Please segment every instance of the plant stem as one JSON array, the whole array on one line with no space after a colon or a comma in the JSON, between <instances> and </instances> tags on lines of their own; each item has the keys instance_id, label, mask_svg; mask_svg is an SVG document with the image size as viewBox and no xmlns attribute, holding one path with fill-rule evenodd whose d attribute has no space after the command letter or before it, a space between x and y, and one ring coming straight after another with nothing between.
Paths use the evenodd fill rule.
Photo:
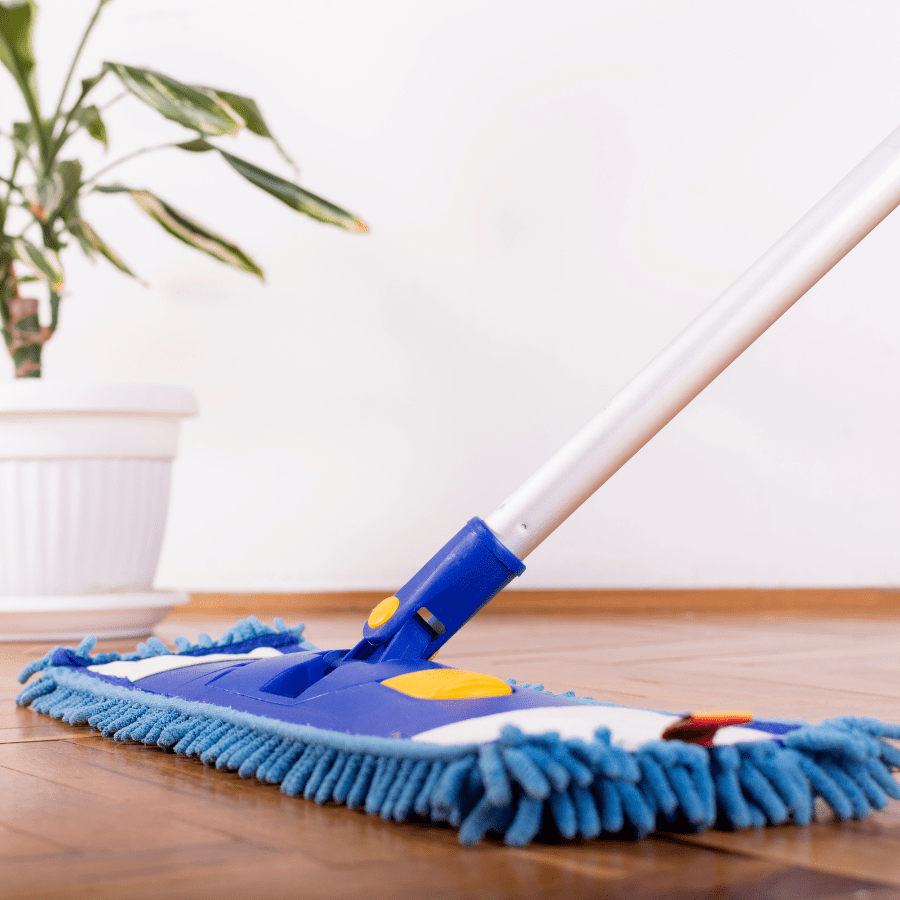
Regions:
<instances>
[{"instance_id":1,"label":"plant stem","mask_svg":"<svg viewBox=\"0 0 900 900\"><path fill-rule=\"evenodd\" d=\"M22 158L17 151L15 157L9 179L5 179L8 186L2 209L0 213L0 234L4 232L6 221L6 217L13 188L19 189L14 183L17 170Z\"/></svg>"},{"instance_id":2,"label":"plant stem","mask_svg":"<svg viewBox=\"0 0 900 900\"><path fill-rule=\"evenodd\" d=\"M104 174L113 168L129 160L144 154L168 148L177 147L180 142L170 142L140 149L126 155L104 167L92 176L84 181L81 186L85 187L93 183ZM65 198L65 201L60 203L59 208L62 208L70 198Z\"/></svg>"},{"instance_id":3,"label":"plant stem","mask_svg":"<svg viewBox=\"0 0 900 900\"><path fill-rule=\"evenodd\" d=\"M86 28L71 64L64 83L53 119L54 123L60 115L65 96L78 61L89 36L98 18L102 8L108 0L100 0L96 9L91 19Z\"/></svg>"},{"instance_id":4,"label":"plant stem","mask_svg":"<svg viewBox=\"0 0 900 900\"><path fill-rule=\"evenodd\" d=\"M126 90L117 95L102 106L101 109L104 112L117 102L126 97L129 96L130 92Z\"/></svg>"}]
</instances>

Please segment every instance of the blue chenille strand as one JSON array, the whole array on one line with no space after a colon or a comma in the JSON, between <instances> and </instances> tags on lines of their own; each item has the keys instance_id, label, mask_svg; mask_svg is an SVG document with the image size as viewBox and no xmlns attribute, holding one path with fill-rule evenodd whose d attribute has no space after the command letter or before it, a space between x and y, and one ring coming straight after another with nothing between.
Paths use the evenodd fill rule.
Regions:
<instances>
[{"instance_id":1,"label":"blue chenille strand","mask_svg":"<svg viewBox=\"0 0 900 900\"><path fill-rule=\"evenodd\" d=\"M770 782L760 770L752 758L744 758L738 771L738 778L746 794L765 814L769 823L774 824L781 824L789 818L790 812L788 807Z\"/></svg>"},{"instance_id":2,"label":"blue chenille strand","mask_svg":"<svg viewBox=\"0 0 900 900\"><path fill-rule=\"evenodd\" d=\"M590 768L577 758L562 741L555 737L549 743L547 748L554 761L565 768L570 778L577 784L584 788L588 787L593 782L593 773Z\"/></svg>"},{"instance_id":3,"label":"blue chenille strand","mask_svg":"<svg viewBox=\"0 0 900 900\"><path fill-rule=\"evenodd\" d=\"M337 751L333 748L322 748L322 752L317 755L315 764L310 772L309 778L304 786L303 795L306 799L312 799L317 795L322 783L333 763L337 755Z\"/></svg>"},{"instance_id":4,"label":"blue chenille strand","mask_svg":"<svg viewBox=\"0 0 900 900\"><path fill-rule=\"evenodd\" d=\"M332 796L335 801L339 803L345 802L347 798L363 760L363 754L357 753L349 755L338 780L334 788Z\"/></svg>"},{"instance_id":5,"label":"blue chenille strand","mask_svg":"<svg viewBox=\"0 0 900 900\"><path fill-rule=\"evenodd\" d=\"M748 800L747 805L751 818L751 824L753 828L759 829L764 827L769 824L765 813L754 803Z\"/></svg>"},{"instance_id":6,"label":"blue chenille strand","mask_svg":"<svg viewBox=\"0 0 900 900\"><path fill-rule=\"evenodd\" d=\"M887 806L889 801L889 797L882 789L876 780L870 774L868 767L869 758L855 768L853 777L859 787L868 801L874 809L881 810Z\"/></svg>"},{"instance_id":7,"label":"blue chenille strand","mask_svg":"<svg viewBox=\"0 0 900 900\"><path fill-rule=\"evenodd\" d=\"M757 752L756 761L758 767L777 791L790 811L791 818L797 824L809 824L814 814L812 798L808 783L800 768L796 751L773 746L770 752Z\"/></svg>"},{"instance_id":8,"label":"blue chenille strand","mask_svg":"<svg viewBox=\"0 0 900 900\"><path fill-rule=\"evenodd\" d=\"M638 837L642 837L650 833L655 827L656 817L646 802L643 795L636 785L625 781L616 782L622 801L623 811L628 822Z\"/></svg>"},{"instance_id":9,"label":"blue chenille strand","mask_svg":"<svg viewBox=\"0 0 900 900\"><path fill-rule=\"evenodd\" d=\"M255 748L244 760L238 768L238 775L242 778L249 778L255 775L260 764L265 760L281 739L277 736L272 735L260 734L257 738L258 742Z\"/></svg>"},{"instance_id":10,"label":"blue chenille strand","mask_svg":"<svg viewBox=\"0 0 900 900\"><path fill-rule=\"evenodd\" d=\"M512 788L503 759L495 742L480 747L478 763L485 789L485 793L490 804L495 807L503 807L512 802Z\"/></svg>"},{"instance_id":11,"label":"blue chenille strand","mask_svg":"<svg viewBox=\"0 0 900 900\"><path fill-rule=\"evenodd\" d=\"M463 784L474 762L474 756L454 761L447 766L434 788L431 800L431 816L434 821L447 821L453 824L460 819L460 807L459 802L462 791Z\"/></svg>"},{"instance_id":12,"label":"blue chenille strand","mask_svg":"<svg viewBox=\"0 0 900 900\"><path fill-rule=\"evenodd\" d=\"M399 760L395 757L389 757L381 756L378 761L373 779L366 800L364 808L367 813L372 814L379 813L399 767Z\"/></svg>"},{"instance_id":13,"label":"blue chenille strand","mask_svg":"<svg viewBox=\"0 0 900 900\"><path fill-rule=\"evenodd\" d=\"M472 764L469 768L466 778L462 782L460 794L458 798L458 813L454 821L458 824L464 819L484 795L484 786L480 770L477 764L477 752L472 752L468 757Z\"/></svg>"},{"instance_id":14,"label":"blue chenille strand","mask_svg":"<svg viewBox=\"0 0 900 900\"><path fill-rule=\"evenodd\" d=\"M709 766L708 752L704 752L702 764L695 763L689 766L696 788L704 807L704 821L700 827L705 828L711 827L715 824L717 813L715 798L715 788Z\"/></svg>"},{"instance_id":15,"label":"blue chenille strand","mask_svg":"<svg viewBox=\"0 0 900 900\"><path fill-rule=\"evenodd\" d=\"M568 789L560 791L556 790L552 791L548 801L548 805L557 829L562 837L567 840L573 839L578 834L578 823L575 805Z\"/></svg>"},{"instance_id":16,"label":"blue chenille strand","mask_svg":"<svg viewBox=\"0 0 900 900\"><path fill-rule=\"evenodd\" d=\"M678 805L678 800L671 786L663 768L651 754L639 750L636 755L642 776L641 785L651 794L656 806L665 816L670 817L674 815Z\"/></svg>"},{"instance_id":17,"label":"blue chenille strand","mask_svg":"<svg viewBox=\"0 0 900 900\"><path fill-rule=\"evenodd\" d=\"M880 742L879 752L879 758L883 761L885 765L894 768L900 768L900 749L885 742Z\"/></svg>"},{"instance_id":18,"label":"blue chenille strand","mask_svg":"<svg viewBox=\"0 0 900 900\"><path fill-rule=\"evenodd\" d=\"M86 723L91 714L97 710L98 706L96 698L85 692L82 692L76 701L72 703L67 711L61 720L72 725L81 725Z\"/></svg>"},{"instance_id":19,"label":"blue chenille strand","mask_svg":"<svg viewBox=\"0 0 900 900\"><path fill-rule=\"evenodd\" d=\"M309 744L304 749L302 753L282 780L281 785L281 791L289 796L297 796L302 793L318 760L324 752L324 746Z\"/></svg>"},{"instance_id":20,"label":"blue chenille strand","mask_svg":"<svg viewBox=\"0 0 900 900\"><path fill-rule=\"evenodd\" d=\"M76 709L71 710L67 718L70 724L75 725L91 725L91 719L104 711L109 709L114 705L116 701L101 698L97 699L95 698L92 702L88 702L83 704Z\"/></svg>"},{"instance_id":21,"label":"blue chenille strand","mask_svg":"<svg viewBox=\"0 0 900 900\"><path fill-rule=\"evenodd\" d=\"M121 716L123 712L130 704L124 700L115 700L101 712L90 717L88 724L104 733L109 725L113 723Z\"/></svg>"},{"instance_id":22,"label":"blue chenille strand","mask_svg":"<svg viewBox=\"0 0 900 900\"><path fill-rule=\"evenodd\" d=\"M394 809L406 782L412 770L414 764L414 760L408 758L402 760L390 784L389 788L385 797L379 808L378 813L384 821L390 821L393 817Z\"/></svg>"},{"instance_id":23,"label":"blue chenille strand","mask_svg":"<svg viewBox=\"0 0 900 900\"><path fill-rule=\"evenodd\" d=\"M526 846L538 833L541 826L544 801L533 799L527 796L521 796L512 821L505 833L504 840L508 846L519 847Z\"/></svg>"},{"instance_id":24,"label":"blue chenille strand","mask_svg":"<svg viewBox=\"0 0 900 900\"><path fill-rule=\"evenodd\" d=\"M669 781L679 801L678 811L695 827L701 826L706 820L706 811L704 802L696 790L696 786L688 770L681 763L674 763L668 770Z\"/></svg>"},{"instance_id":25,"label":"blue chenille strand","mask_svg":"<svg viewBox=\"0 0 900 900\"><path fill-rule=\"evenodd\" d=\"M593 788L598 801L599 813L603 832L610 834L617 834L623 830L625 824L622 798L616 787L617 782L611 779L602 779L594 784Z\"/></svg>"},{"instance_id":26,"label":"blue chenille strand","mask_svg":"<svg viewBox=\"0 0 900 900\"><path fill-rule=\"evenodd\" d=\"M215 765L220 757L224 755L226 751L238 743L238 741L246 735L247 731L246 727L229 724L223 733L206 749L198 757L204 765Z\"/></svg>"},{"instance_id":27,"label":"blue chenille strand","mask_svg":"<svg viewBox=\"0 0 900 900\"><path fill-rule=\"evenodd\" d=\"M591 772L591 782L595 774L601 774L606 777L617 778L621 776L618 765L617 757L611 753L609 744L610 734L609 729L603 729L598 731L597 735L593 741L589 743L579 738L569 740L566 744L568 752Z\"/></svg>"},{"instance_id":28,"label":"blue chenille strand","mask_svg":"<svg viewBox=\"0 0 900 900\"><path fill-rule=\"evenodd\" d=\"M269 769L276 765L281 756L291 748L292 743L288 738L282 737L277 737L275 743L269 747L268 752L257 761L255 770L251 776L261 781L267 782Z\"/></svg>"},{"instance_id":29,"label":"blue chenille strand","mask_svg":"<svg viewBox=\"0 0 900 900\"><path fill-rule=\"evenodd\" d=\"M137 720L132 725L128 730L129 740L142 741L161 714L158 709L146 708L144 714Z\"/></svg>"},{"instance_id":30,"label":"blue chenille strand","mask_svg":"<svg viewBox=\"0 0 900 900\"><path fill-rule=\"evenodd\" d=\"M527 751L530 758L539 768L553 789L559 792L565 791L568 787L571 780L571 776L567 768L554 758L543 743L534 742L528 746Z\"/></svg>"},{"instance_id":31,"label":"blue chenille strand","mask_svg":"<svg viewBox=\"0 0 900 900\"><path fill-rule=\"evenodd\" d=\"M171 748L181 740L183 736L196 726L196 720L191 716L184 713L180 713L163 728L157 740L157 745L164 748Z\"/></svg>"},{"instance_id":32,"label":"blue chenille strand","mask_svg":"<svg viewBox=\"0 0 900 900\"><path fill-rule=\"evenodd\" d=\"M465 846L471 846L479 842L491 828L496 807L492 806L486 795L478 802L461 823L458 838L460 843Z\"/></svg>"},{"instance_id":33,"label":"blue chenille strand","mask_svg":"<svg viewBox=\"0 0 900 900\"><path fill-rule=\"evenodd\" d=\"M640 770L633 754L617 746L604 747L606 753L611 757L611 761L610 768L618 772L616 779L636 784L640 779Z\"/></svg>"},{"instance_id":34,"label":"blue chenille strand","mask_svg":"<svg viewBox=\"0 0 900 900\"><path fill-rule=\"evenodd\" d=\"M746 828L752 826L752 817L737 776L740 763L740 755L733 745L710 748L710 759L716 795L718 816L723 825L735 829Z\"/></svg>"},{"instance_id":35,"label":"blue chenille strand","mask_svg":"<svg viewBox=\"0 0 900 900\"><path fill-rule=\"evenodd\" d=\"M49 694L44 706L46 713L52 718L58 719L62 717L63 713L70 698L76 693L73 689L67 688L62 688L51 696Z\"/></svg>"},{"instance_id":36,"label":"blue chenille strand","mask_svg":"<svg viewBox=\"0 0 900 900\"><path fill-rule=\"evenodd\" d=\"M201 743L203 738L218 727L218 721L210 717L200 716L195 719L192 726L172 748L175 753L188 756L192 755L193 749Z\"/></svg>"},{"instance_id":37,"label":"blue chenille strand","mask_svg":"<svg viewBox=\"0 0 900 900\"><path fill-rule=\"evenodd\" d=\"M429 760L418 760L411 770L400 794L394 806L393 817L395 821L400 822L406 820L412 810L416 797L424 782L430 767Z\"/></svg>"},{"instance_id":38,"label":"blue chenille strand","mask_svg":"<svg viewBox=\"0 0 900 900\"><path fill-rule=\"evenodd\" d=\"M500 750L507 769L512 778L520 784L526 795L533 799L542 801L548 799L551 789L550 783L538 764L532 758L526 745L518 747L506 747Z\"/></svg>"},{"instance_id":39,"label":"blue chenille strand","mask_svg":"<svg viewBox=\"0 0 900 900\"><path fill-rule=\"evenodd\" d=\"M36 673L52 665L52 659L56 652L63 648L56 646L43 655L40 659L35 660L27 664L20 672L18 676L19 683L24 684Z\"/></svg>"},{"instance_id":40,"label":"blue chenille strand","mask_svg":"<svg viewBox=\"0 0 900 900\"><path fill-rule=\"evenodd\" d=\"M878 784L885 793L885 794L894 799L900 799L900 786L894 778L893 778L881 759L877 759L869 758L865 764L869 774Z\"/></svg>"},{"instance_id":41,"label":"blue chenille strand","mask_svg":"<svg viewBox=\"0 0 900 900\"><path fill-rule=\"evenodd\" d=\"M179 754L189 757L196 757L201 755L203 751L209 748L228 727L227 723L213 717L207 717L202 720L202 725L188 733L173 749Z\"/></svg>"},{"instance_id":42,"label":"blue chenille strand","mask_svg":"<svg viewBox=\"0 0 900 900\"><path fill-rule=\"evenodd\" d=\"M434 790L441 778L445 769L445 763L440 760L434 760L431 764L429 771L417 796L413 806L414 812L420 816L425 817L429 815L432 807L432 802Z\"/></svg>"},{"instance_id":43,"label":"blue chenille strand","mask_svg":"<svg viewBox=\"0 0 900 900\"><path fill-rule=\"evenodd\" d=\"M853 805L841 787L820 764L804 753L798 753L798 762L802 770L808 779L813 791L829 805L837 818L842 821L849 819L853 816Z\"/></svg>"},{"instance_id":44,"label":"blue chenille strand","mask_svg":"<svg viewBox=\"0 0 900 900\"><path fill-rule=\"evenodd\" d=\"M131 708L127 710L113 723L107 727L106 735L111 735L119 740L128 739L127 736L130 732L130 727L141 719L148 712L147 707L142 704L134 704ZM118 736L122 733L122 737Z\"/></svg>"},{"instance_id":45,"label":"blue chenille strand","mask_svg":"<svg viewBox=\"0 0 900 900\"><path fill-rule=\"evenodd\" d=\"M576 783L572 787L572 794L577 820L578 832L582 838L589 839L599 836L601 830L601 824L594 795L591 790Z\"/></svg>"},{"instance_id":46,"label":"blue chenille strand","mask_svg":"<svg viewBox=\"0 0 900 900\"><path fill-rule=\"evenodd\" d=\"M850 772L851 767L838 764L828 759L820 759L820 765L840 787L849 800L852 807L852 818L862 818L871 813L872 809L865 795Z\"/></svg>"},{"instance_id":47,"label":"blue chenille strand","mask_svg":"<svg viewBox=\"0 0 900 900\"><path fill-rule=\"evenodd\" d=\"M115 735L119 729L129 724L134 721L142 714L142 710L140 706L136 704L130 704L123 701L118 707L113 710L102 720L100 729L101 733L104 737L111 737Z\"/></svg>"},{"instance_id":48,"label":"blue chenille strand","mask_svg":"<svg viewBox=\"0 0 900 900\"><path fill-rule=\"evenodd\" d=\"M512 805L501 808L492 806L485 796L471 810L460 825L459 842L465 846L470 846L478 842L489 832L506 833L513 821L514 810Z\"/></svg>"},{"instance_id":49,"label":"blue chenille strand","mask_svg":"<svg viewBox=\"0 0 900 900\"><path fill-rule=\"evenodd\" d=\"M856 730L852 730L832 722L825 722L817 726L808 726L789 733L782 738L785 746L812 753L842 754L851 759L861 760L868 756L865 735Z\"/></svg>"},{"instance_id":50,"label":"blue chenille strand","mask_svg":"<svg viewBox=\"0 0 900 900\"><path fill-rule=\"evenodd\" d=\"M230 723L211 719L209 726L196 735L191 743L184 752L185 756L196 757L200 757L209 749L217 743L219 739L229 732L232 727Z\"/></svg>"},{"instance_id":51,"label":"blue chenille strand","mask_svg":"<svg viewBox=\"0 0 900 900\"><path fill-rule=\"evenodd\" d=\"M346 766L350 756L347 752L343 751L336 751L333 761L327 771L313 798L315 802L321 805L333 799L336 786Z\"/></svg>"},{"instance_id":52,"label":"blue chenille strand","mask_svg":"<svg viewBox=\"0 0 900 900\"><path fill-rule=\"evenodd\" d=\"M357 808L363 803L369 788L376 765L376 758L370 754L366 754L363 759L347 797L346 804L349 808Z\"/></svg>"},{"instance_id":53,"label":"blue chenille strand","mask_svg":"<svg viewBox=\"0 0 900 900\"><path fill-rule=\"evenodd\" d=\"M264 780L273 784L280 784L295 763L305 751L305 745L297 741L291 740L289 748L281 754L277 760L269 764Z\"/></svg>"},{"instance_id":54,"label":"blue chenille strand","mask_svg":"<svg viewBox=\"0 0 900 900\"><path fill-rule=\"evenodd\" d=\"M53 693L57 689L56 682L51 678L47 677L43 677L26 688L20 693L17 699L17 703L24 708L31 705L33 701L40 697Z\"/></svg>"},{"instance_id":55,"label":"blue chenille strand","mask_svg":"<svg viewBox=\"0 0 900 900\"><path fill-rule=\"evenodd\" d=\"M246 734L240 738L227 749L220 754L215 763L217 769L223 770L236 771L258 746L259 736L255 730L248 729Z\"/></svg>"}]
</instances>

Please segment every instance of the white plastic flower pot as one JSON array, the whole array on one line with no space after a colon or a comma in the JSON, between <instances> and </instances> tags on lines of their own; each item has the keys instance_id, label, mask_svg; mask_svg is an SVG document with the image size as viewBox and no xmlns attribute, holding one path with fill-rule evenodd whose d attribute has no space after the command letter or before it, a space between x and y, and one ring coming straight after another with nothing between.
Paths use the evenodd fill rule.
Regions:
<instances>
[{"instance_id":1,"label":"white plastic flower pot","mask_svg":"<svg viewBox=\"0 0 900 900\"><path fill-rule=\"evenodd\" d=\"M0 385L0 640L78 639L88 633L101 637L128 637L146 634L171 608L188 600L186 593L152 589L163 537L168 504L172 460L176 456L180 419L196 414L196 400L187 389L170 386L101 384L73 385L35 380L21 380Z\"/></svg>"}]
</instances>

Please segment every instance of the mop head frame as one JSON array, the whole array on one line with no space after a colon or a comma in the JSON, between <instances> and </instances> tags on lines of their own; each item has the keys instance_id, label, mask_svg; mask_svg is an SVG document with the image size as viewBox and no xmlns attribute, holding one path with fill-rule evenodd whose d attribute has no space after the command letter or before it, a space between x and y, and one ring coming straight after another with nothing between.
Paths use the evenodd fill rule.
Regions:
<instances>
[{"instance_id":1,"label":"mop head frame","mask_svg":"<svg viewBox=\"0 0 900 900\"><path fill-rule=\"evenodd\" d=\"M542 834L569 840L611 836L640 838L656 830L740 829L792 822L800 826L813 821L818 798L841 820L861 818L900 797L900 788L891 773L900 766L900 751L887 741L900 739L900 727L869 718L844 717L813 725L792 721L756 721L716 729L671 731L689 720L675 714L629 708L510 681L504 695L477 701L416 699L379 681L374 683L407 707L443 711L474 703L475 715L458 724L459 713L451 713L447 724L410 736L403 725L390 734L357 733L379 729L357 723L337 692L319 703L342 724L327 728L288 720L288 692L262 715L244 687L243 707L165 694L167 673L221 669L209 685L260 665L280 665L285 658L329 658L303 638L303 625L290 630L277 618L273 629L250 617L215 641L203 634L195 644L179 637L176 654L154 637L130 653L91 654L95 641L88 637L75 649L57 647L22 670L21 683L39 675L17 698L17 704L75 725L90 725L118 741L141 741L265 783L321 804L333 802L398 822L410 819L456 826L461 844L472 845L488 835L498 835L510 846L523 846ZM544 715L586 719L575 736L565 728L542 731L539 723ZM491 716L476 704L511 701L520 707L484 730ZM471 674L429 662L424 672L455 683ZM148 677L126 676L130 666L158 672ZM467 739L466 725L475 724L476 740ZM141 687L162 676L154 691Z\"/></svg>"}]
</instances>

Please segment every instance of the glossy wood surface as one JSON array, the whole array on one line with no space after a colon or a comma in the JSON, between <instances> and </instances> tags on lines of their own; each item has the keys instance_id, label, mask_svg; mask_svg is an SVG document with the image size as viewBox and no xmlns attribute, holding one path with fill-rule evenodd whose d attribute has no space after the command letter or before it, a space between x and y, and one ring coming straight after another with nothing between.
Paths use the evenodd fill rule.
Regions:
<instances>
[{"instance_id":1,"label":"glossy wood surface","mask_svg":"<svg viewBox=\"0 0 900 900\"><path fill-rule=\"evenodd\" d=\"M496 898L753 898L871 900L900 897L900 803L864 821L837 825L825 814L810 828L789 826L737 833L708 832L701 835L657 835L641 842L606 840L511 849L494 840L462 849L452 829L416 824L390 824L359 812L285 797L276 789L157 750L102 738L89 728L73 728L13 706L18 668L47 649L47 644L0 644L0 898L353 898L357 900L492 900ZM900 721L900 613L886 607L759 614L748 600L727 612L694 612L676 601L671 612L659 612L655 594L628 612L565 613L567 597L547 594L544 613L534 604L527 615L483 615L468 625L440 655L445 663L628 704L670 709L750 708L760 715L819 719L849 713ZM170 645L175 635L220 634L241 615L202 603L167 619L156 631ZM306 617L308 638L325 648L354 644L360 628L359 614L316 612ZM261 598L240 612L281 612L293 623L292 604ZM129 649L134 642L104 642L103 649ZM697 610L710 606L698 595Z\"/></svg>"}]
</instances>

